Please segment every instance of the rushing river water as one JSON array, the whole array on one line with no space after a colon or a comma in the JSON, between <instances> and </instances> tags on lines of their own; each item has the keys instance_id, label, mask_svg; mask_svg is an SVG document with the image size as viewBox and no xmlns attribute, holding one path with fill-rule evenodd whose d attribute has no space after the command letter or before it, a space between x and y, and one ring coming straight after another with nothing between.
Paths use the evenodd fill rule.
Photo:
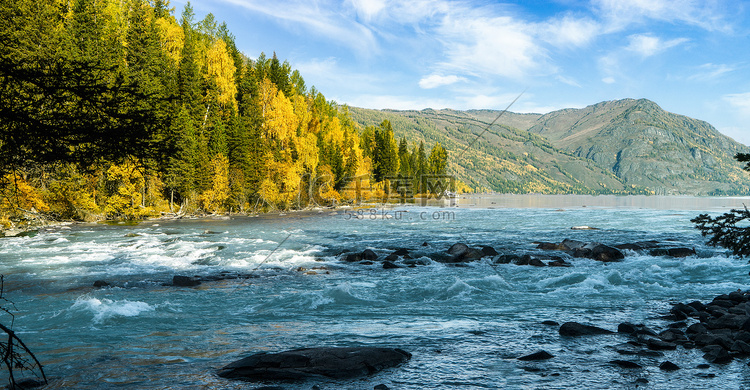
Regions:
<instances>
[{"instance_id":1,"label":"rushing river water","mask_svg":"<svg viewBox=\"0 0 750 390\"><path fill-rule=\"evenodd\" d=\"M214 375L219 367L252 353L316 346L393 346L414 354L407 364L360 380L275 384L290 389L371 389L381 382L393 389L561 388L750 388L750 368L741 360L704 369L695 368L704 361L699 350L666 351L664 357L625 357L641 364L643 369L623 369L607 363L622 358L612 347L629 339L619 334L568 339L557 334L558 327L540 324L545 320L582 322L614 330L620 322L646 323L659 331L669 324L658 317L667 313L670 303L709 300L719 294L747 288L749 266L746 261L726 256L725 250L709 247L690 222L696 210L604 207L561 207L509 208L494 208L453 208L405 207L358 213L350 210L205 220L151 221L133 225L79 224L48 229L34 236L0 239L0 273L5 274L5 295L15 303L15 329L44 365L52 388L97 389L254 389L260 385L226 380ZM625 261L607 264L587 259L570 259L571 268L492 265L489 257L461 268L432 261L456 242L492 246L501 253L537 253L535 241L559 242L566 238L610 244L655 240L666 246L695 247L698 255L680 259L627 252ZM401 247L428 265L384 270L379 262L369 265L342 262L340 253L370 248L382 257ZM193 288L167 286L174 275L226 276L240 273L251 278L206 282ZM544 362L522 362L515 358L542 349L556 356ZM662 372L657 365L667 359L684 368L675 372ZM94 289L95 280L105 280L116 287ZM576 225L589 225L600 230L570 230Z\"/></svg>"}]
</instances>

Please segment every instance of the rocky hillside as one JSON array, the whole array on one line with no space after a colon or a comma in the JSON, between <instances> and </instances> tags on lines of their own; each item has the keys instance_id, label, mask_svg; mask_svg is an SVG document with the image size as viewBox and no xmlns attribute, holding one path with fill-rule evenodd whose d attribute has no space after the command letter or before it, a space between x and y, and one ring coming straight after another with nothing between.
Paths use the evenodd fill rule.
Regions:
<instances>
[{"instance_id":1,"label":"rocky hillside","mask_svg":"<svg viewBox=\"0 0 750 390\"><path fill-rule=\"evenodd\" d=\"M450 151L451 172L473 187L502 192L524 193L529 192L547 193L640 194L644 193L697 195L750 194L750 177L733 158L736 153L750 151L748 147L738 143L720 133L708 123L662 110L657 104L645 99L626 99L599 103L582 109L564 109L543 115L506 113L492 126L487 128L500 112L491 110L457 111L453 110L381 111L351 108L353 119L363 125L376 125L385 118L391 121L397 137L405 136L412 142L422 140L429 146L438 141Z\"/></svg>"}]
</instances>

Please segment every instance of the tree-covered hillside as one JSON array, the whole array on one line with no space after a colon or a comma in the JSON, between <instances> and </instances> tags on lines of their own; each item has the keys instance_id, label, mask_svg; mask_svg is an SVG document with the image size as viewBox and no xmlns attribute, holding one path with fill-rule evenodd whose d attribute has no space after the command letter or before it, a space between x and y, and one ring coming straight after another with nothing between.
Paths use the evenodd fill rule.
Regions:
<instances>
[{"instance_id":1,"label":"tree-covered hillside","mask_svg":"<svg viewBox=\"0 0 750 390\"><path fill-rule=\"evenodd\" d=\"M0 227L10 225L21 215L43 214L64 219L139 218L164 212L198 212L253 211L298 208L387 195L389 180L408 163L407 173L439 173L445 170L447 155L441 145L396 144L388 123L381 121L365 130L352 120L347 110L306 85L303 77L275 55L251 59L239 52L229 28L209 14L199 20L188 3L177 17L168 0L21 0L0 2L0 140ZM356 179L356 192L349 184Z\"/></svg>"}]
</instances>

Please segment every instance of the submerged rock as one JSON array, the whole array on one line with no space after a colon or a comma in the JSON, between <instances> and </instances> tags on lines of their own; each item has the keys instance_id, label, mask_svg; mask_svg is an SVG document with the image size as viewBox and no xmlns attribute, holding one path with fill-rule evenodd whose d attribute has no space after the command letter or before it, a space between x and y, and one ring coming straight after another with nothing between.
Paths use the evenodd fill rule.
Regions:
<instances>
[{"instance_id":1,"label":"submerged rock","mask_svg":"<svg viewBox=\"0 0 750 390\"><path fill-rule=\"evenodd\" d=\"M98 288L102 288L109 287L113 286L111 284L105 281L101 280L97 280L93 283L93 287Z\"/></svg>"},{"instance_id":2,"label":"submerged rock","mask_svg":"<svg viewBox=\"0 0 750 390\"><path fill-rule=\"evenodd\" d=\"M401 267L395 264L390 261L384 261L382 266L384 270L385 269L396 269L401 268Z\"/></svg>"},{"instance_id":3,"label":"submerged rock","mask_svg":"<svg viewBox=\"0 0 750 390\"><path fill-rule=\"evenodd\" d=\"M381 370L399 365L411 359L411 354L403 350L396 348L364 347L349 347L343 348L329 347L299 349L277 353L258 353L232 363L220 369L218 375L222 377L257 381L274 380L303 380L309 378L321 377L334 378L348 378L373 374Z\"/></svg>"},{"instance_id":4,"label":"submerged rock","mask_svg":"<svg viewBox=\"0 0 750 390\"><path fill-rule=\"evenodd\" d=\"M518 360L527 361L533 361L552 359L555 356L543 350L541 350L531 354L519 357Z\"/></svg>"},{"instance_id":5,"label":"submerged rock","mask_svg":"<svg viewBox=\"0 0 750 390\"><path fill-rule=\"evenodd\" d=\"M668 361L665 361L659 365L659 368L666 371L673 371L678 370L681 368L679 366L667 360Z\"/></svg>"}]
</instances>

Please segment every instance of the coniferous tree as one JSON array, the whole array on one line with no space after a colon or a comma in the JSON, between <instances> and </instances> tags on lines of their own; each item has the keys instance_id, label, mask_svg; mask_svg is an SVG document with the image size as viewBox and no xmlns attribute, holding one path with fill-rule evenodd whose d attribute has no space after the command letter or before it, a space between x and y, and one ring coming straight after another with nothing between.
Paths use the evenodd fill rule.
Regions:
<instances>
[{"instance_id":1,"label":"coniferous tree","mask_svg":"<svg viewBox=\"0 0 750 390\"><path fill-rule=\"evenodd\" d=\"M373 173L376 181L381 181L389 177L393 177L398 171L399 167L398 152L391 124L388 120L384 120L374 134L375 142L373 153Z\"/></svg>"},{"instance_id":2,"label":"coniferous tree","mask_svg":"<svg viewBox=\"0 0 750 390\"><path fill-rule=\"evenodd\" d=\"M441 143L437 142L431 151L428 161L429 169L429 173L436 175L445 175L447 172L447 158L448 160L447 151L439 144Z\"/></svg>"}]
</instances>

